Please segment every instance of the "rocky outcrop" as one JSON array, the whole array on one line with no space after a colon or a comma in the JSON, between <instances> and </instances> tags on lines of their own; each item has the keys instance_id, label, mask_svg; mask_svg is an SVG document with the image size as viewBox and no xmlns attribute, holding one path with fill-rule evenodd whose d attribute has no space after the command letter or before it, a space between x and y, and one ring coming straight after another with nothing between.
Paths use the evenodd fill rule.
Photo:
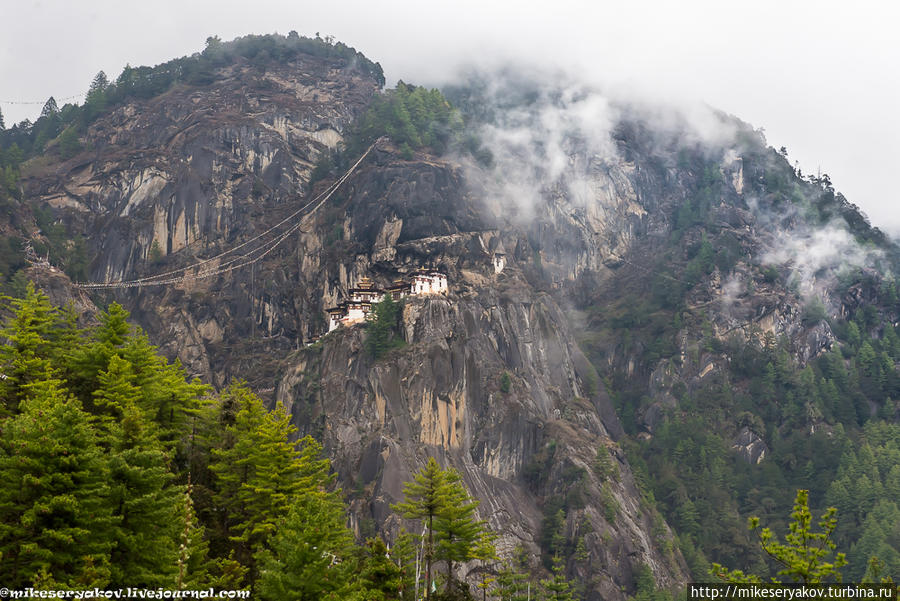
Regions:
<instances>
[{"instance_id":1,"label":"rocky outcrop","mask_svg":"<svg viewBox=\"0 0 900 601\"><path fill-rule=\"evenodd\" d=\"M745 462L755 465L758 464L764 460L768 452L768 447L762 439L754 432L747 427L743 427L733 441L732 447Z\"/></svg>"},{"instance_id":2,"label":"rocky outcrop","mask_svg":"<svg viewBox=\"0 0 900 601\"><path fill-rule=\"evenodd\" d=\"M346 61L308 56L263 70L241 62L219 69L215 83L200 89L178 86L153 99L125 104L89 127L84 144L91 149L46 173L38 171L24 183L27 196L65 211L87 231L103 231L90 272L92 280L111 281L129 278L158 266L161 257L174 254L193 256L211 251L210 244L224 244L250 231L263 214L300 199L306 193L311 170L323 152L333 149L342 139L342 133L378 88L374 80L355 71Z\"/></svg>"},{"instance_id":3,"label":"rocky outcrop","mask_svg":"<svg viewBox=\"0 0 900 601\"><path fill-rule=\"evenodd\" d=\"M36 264L28 268L25 273L28 279L47 295L51 304L55 306L71 308L78 318L80 325L95 325L98 309L87 293L75 287L68 276L56 268L46 264Z\"/></svg>"},{"instance_id":4,"label":"rocky outcrop","mask_svg":"<svg viewBox=\"0 0 900 601\"><path fill-rule=\"evenodd\" d=\"M479 513L500 535L498 546L505 556L521 545L538 557L543 498L566 493L574 469L585 505L567 513L563 534L584 541L586 557L569 567L589 582L589 599L616 597L631 586L634 569L649 564L662 585L673 585L682 577L684 568L677 558L660 551L660 541L649 536L653 518L642 502L623 456L609 433L619 430L608 398L600 391L589 391L590 369L569 332L564 316L550 295L532 292L519 275L494 277L488 273L452 282L450 296L410 297L404 305L402 327L408 345L374 364L362 350L363 328L341 328L302 352L279 385L277 395L308 432L320 434L332 451L346 487L366 490L366 495L356 503L356 519L370 518L392 534L401 526L389 506L403 499L402 488L429 455L460 470L468 487L482 502ZM593 469L597 454L612 452L620 477L606 483ZM523 478L549 444L558 450L542 468L541 482L528 484ZM618 507L614 519L602 512L604 494L611 494ZM499 389L503 372L512 375L509 393Z\"/></svg>"}]
</instances>

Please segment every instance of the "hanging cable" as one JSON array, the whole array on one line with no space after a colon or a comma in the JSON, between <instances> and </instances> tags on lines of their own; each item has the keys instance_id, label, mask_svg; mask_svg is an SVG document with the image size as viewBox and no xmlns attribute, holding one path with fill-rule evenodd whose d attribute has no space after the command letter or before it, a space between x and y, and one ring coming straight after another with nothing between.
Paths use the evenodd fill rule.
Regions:
<instances>
[{"instance_id":1,"label":"hanging cable","mask_svg":"<svg viewBox=\"0 0 900 601\"><path fill-rule=\"evenodd\" d=\"M0 104L15 105L44 105L49 100L49 96L48 99L40 101L20 101L4 100L0 100ZM86 94L77 94L57 99L54 98L57 102L70 100L82 97Z\"/></svg>"},{"instance_id":2,"label":"hanging cable","mask_svg":"<svg viewBox=\"0 0 900 601\"><path fill-rule=\"evenodd\" d=\"M299 230L306 221L310 217L343 185L381 139L380 138L371 144L358 160L331 186L287 217L258 235L236 246L211 257L182 268L136 279L94 283L74 283L78 288L89 289L127 288L175 284L190 280L204 279L229 272L256 263L269 254L293 233ZM292 225L285 231L259 246L219 264L193 274L189 272L223 258L267 236L306 211L298 222Z\"/></svg>"}]
</instances>

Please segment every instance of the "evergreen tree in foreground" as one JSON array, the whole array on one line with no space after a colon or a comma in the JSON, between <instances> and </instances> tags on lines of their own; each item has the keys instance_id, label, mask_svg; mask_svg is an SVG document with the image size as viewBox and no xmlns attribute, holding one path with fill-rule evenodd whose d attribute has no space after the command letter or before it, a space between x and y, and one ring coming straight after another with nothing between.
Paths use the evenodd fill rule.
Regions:
<instances>
[{"instance_id":1,"label":"evergreen tree in foreground","mask_svg":"<svg viewBox=\"0 0 900 601\"><path fill-rule=\"evenodd\" d=\"M0 558L0 582L17 587L88 589L124 586L185 589L212 587L220 589L252 588L263 599L333 599L367 601L411 598L416 588L416 541L408 534L400 535L391 550L378 538L359 548L347 526L346 508L320 444L308 437L292 442L295 430L282 406L270 411L244 386L236 383L211 400L204 385L187 381L183 370L161 358L142 332L127 323L128 313L114 302L95 328L78 329L73 312L52 307L46 296L30 285L1 330L9 343L0 346L0 394ZM476 517L478 503L468 495L457 472L443 469L432 459L406 488L406 499L397 509L427 524L427 580L418 592L437 598L471 598L467 583L454 580L454 565L474 559L494 559L492 536ZM446 561L447 581L444 592L433 596L434 562ZM484 597L492 584L488 567L481 564Z\"/></svg>"},{"instance_id":2,"label":"evergreen tree in foreground","mask_svg":"<svg viewBox=\"0 0 900 601\"><path fill-rule=\"evenodd\" d=\"M367 541L362 553L358 574L360 585L365 592L365 601L403 601L404 597L404 591L412 589L406 589L406 581L403 568L395 560L396 554L389 551L385 543L379 536Z\"/></svg>"},{"instance_id":3,"label":"evergreen tree in foreground","mask_svg":"<svg viewBox=\"0 0 900 601\"><path fill-rule=\"evenodd\" d=\"M405 483L404 490L405 502L392 506L393 510L401 514L404 518L424 521L426 526L426 540L424 550L425 574L425 599L430 598L430 590L432 582L432 566L434 559L434 522L443 512L449 500L449 491L445 481L445 473L438 465L436 461L432 456L426 464L414 477L414 481Z\"/></svg>"},{"instance_id":4,"label":"evergreen tree in foreground","mask_svg":"<svg viewBox=\"0 0 900 601\"><path fill-rule=\"evenodd\" d=\"M347 527L343 503L338 495L318 490L307 490L293 501L287 517L279 526L270 542L270 548L262 550L257 556L259 571L257 590L260 599L275 601L290 599L297 601L341 600L351 598L355 592L357 578L351 571L354 564L350 553L353 543L352 535Z\"/></svg>"},{"instance_id":5,"label":"evergreen tree in foreground","mask_svg":"<svg viewBox=\"0 0 900 601\"><path fill-rule=\"evenodd\" d=\"M504 564L497 575L496 579L497 585L495 591L499 601L525 601L528 599L530 588L527 575L516 570L510 564Z\"/></svg>"},{"instance_id":6,"label":"evergreen tree in foreground","mask_svg":"<svg viewBox=\"0 0 900 601\"><path fill-rule=\"evenodd\" d=\"M158 437L156 425L139 409L140 390L130 383L133 376L130 364L114 354L110 360L109 369L99 375L100 388L94 392L98 409L104 409L109 415L101 415L101 431L109 451L109 502L119 523L114 532L115 546L111 554L112 583L121 586L155 587L169 585L174 581L178 552L176 544L179 521L179 504L183 490L172 483L172 475L168 468L168 457Z\"/></svg>"},{"instance_id":7,"label":"evergreen tree in foreground","mask_svg":"<svg viewBox=\"0 0 900 601\"><path fill-rule=\"evenodd\" d=\"M61 362L61 356L67 352L74 336L74 324L50 304L48 297L33 286L29 281L24 298L16 299L5 297L14 313L0 331L0 337L8 342L0 346L0 371L5 377L0 380L0 398L2 402L0 409L0 418L17 413L20 401L30 394L29 385L43 382L53 377Z\"/></svg>"},{"instance_id":8,"label":"evergreen tree in foreground","mask_svg":"<svg viewBox=\"0 0 900 601\"><path fill-rule=\"evenodd\" d=\"M788 532L783 543L766 527L759 532L759 540L763 550L775 561L784 567L778 571L778 576L788 576L793 582L812 584L826 582L832 579L837 582L842 581L839 569L847 563L844 553L837 553L831 558L835 545L830 538L837 525L835 508L829 508L822 517L819 523L821 532L812 531L812 515L808 506L808 490L798 490ZM711 567L710 574L723 580L736 583L761 583L760 577L753 574L746 574L739 570L730 571L715 562ZM749 528L756 531L759 527L759 519L754 517L749 520ZM773 577L772 582L779 581Z\"/></svg>"},{"instance_id":9,"label":"evergreen tree in foreground","mask_svg":"<svg viewBox=\"0 0 900 601\"><path fill-rule=\"evenodd\" d=\"M463 485L459 474L453 470L445 470L444 475L447 492L445 504L434 525L437 544L436 556L446 562L447 590L453 589L453 566L455 562L463 562L473 559L491 557L494 552L490 537L486 537L486 522L477 519L475 513L480 502L471 498Z\"/></svg>"},{"instance_id":10,"label":"evergreen tree in foreground","mask_svg":"<svg viewBox=\"0 0 900 601\"><path fill-rule=\"evenodd\" d=\"M91 426L91 419L77 400L66 394L57 379L31 386L31 395L23 401L19 415L3 422L0 437L0 493L0 581L11 587L23 587L48 578L60 586L105 586L109 581L110 552L114 544L114 530L119 523L109 502L111 492L108 484L109 466Z\"/></svg>"},{"instance_id":11,"label":"evergreen tree in foreground","mask_svg":"<svg viewBox=\"0 0 900 601\"><path fill-rule=\"evenodd\" d=\"M432 456L411 482L407 482L404 487L405 501L392 507L405 518L422 520L426 527L424 551L425 569L425 597L430 599L433 580L433 562L442 560L447 562L447 572L446 593L453 589L453 563L477 558L476 550L486 557L494 551L485 537L486 523L475 519L478 501L470 498L463 485L459 474L453 470L442 470Z\"/></svg>"},{"instance_id":12,"label":"evergreen tree in foreground","mask_svg":"<svg viewBox=\"0 0 900 601\"><path fill-rule=\"evenodd\" d=\"M572 591L571 586L565 576L565 567L561 558L558 555L553 557L552 576L548 579L540 581L544 596L547 601L574 601L575 598Z\"/></svg>"},{"instance_id":13,"label":"evergreen tree in foreground","mask_svg":"<svg viewBox=\"0 0 900 601\"><path fill-rule=\"evenodd\" d=\"M224 529L238 560L252 570L253 556L276 530L277 522L286 515L300 492L313 490L328 484L327 461L323 467L318 456L322 448L309 437L295 444L288 440L296 430L284 408L280 406L274 411L266 410L261 400L242 384L236 383L223 393L223 404L234 404L234 423L226 426L224 439L220 448L213 449L210 467L216 478L218 491L214 502L224 513Z\"/></svg>"}]
</instances>

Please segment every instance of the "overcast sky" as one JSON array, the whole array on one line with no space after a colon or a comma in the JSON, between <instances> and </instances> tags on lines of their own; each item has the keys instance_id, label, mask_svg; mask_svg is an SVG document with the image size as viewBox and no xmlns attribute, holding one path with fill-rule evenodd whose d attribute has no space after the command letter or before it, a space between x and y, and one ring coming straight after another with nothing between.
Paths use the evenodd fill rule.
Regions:
<instances>
[{"instance_id":1,"label":"overcast sky","mask_svg":"<svg viewBox=\"0 0 900 601\"><path fill-rule=\"evenodd\" d=\"M757 0L739 2L602 0L545 2L477 0L438 1L260 0L239 3L226 0L1 0L0 5L0 105L7 125L25 118L35 119L45 98L84 94L93 76L102 68L113 80L125 65L154 64L203 49L206 36L219 35L224 41L243 34L297 31L302 35L332 35L382 64L390 85L398 79L435 86L451 78L461 63L514 60L577 72L588 81L659 98L703 101L764 129L771 146L784 146L805 172L820 170L880 228L900 236L900 212L894 174L900 162L900 75L899 8L896 2Z\"/></svg>"}]
</instances>

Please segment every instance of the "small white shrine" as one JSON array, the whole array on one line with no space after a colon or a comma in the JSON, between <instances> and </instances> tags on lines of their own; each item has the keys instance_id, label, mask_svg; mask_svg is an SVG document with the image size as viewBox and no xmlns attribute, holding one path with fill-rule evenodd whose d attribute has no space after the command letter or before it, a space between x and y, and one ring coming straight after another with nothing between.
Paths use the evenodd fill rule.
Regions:
<instances>
[{"instance_id":1,"label":"small white shrine","mask_svg":"<svg viewBox=\"0 0 900 601\"><path fill-rule=\"evenodd\" d=\"M506 258L504 252L495 252L493 256L493 261L494 271L496 275L502 272L506 264Z\"/></svg>"},{"instance_id":2,"label":"small white shrine","mask_svg":"<svg viewBox=\"0 0 900 601\"><path fill-rule=\"evenodd\" d=\"M423 271L416 272L411 283L410 294L414 295L425 294L435 294L446 293L448 290L448 280L445 274L435 271Z\"/></svg>"}]
</instances>

